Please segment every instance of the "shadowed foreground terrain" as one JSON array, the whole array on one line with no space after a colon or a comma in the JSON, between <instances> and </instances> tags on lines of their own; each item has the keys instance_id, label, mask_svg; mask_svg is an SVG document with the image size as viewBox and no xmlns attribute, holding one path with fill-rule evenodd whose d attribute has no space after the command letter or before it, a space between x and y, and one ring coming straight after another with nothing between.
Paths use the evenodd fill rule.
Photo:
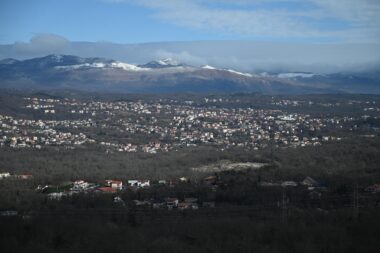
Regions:
<instances>
[{"instance_id":1,"label":"shadowed foreground terrain","mask_svg":"<svg viewBox=\"0 0 380 253\"><path fill-rule=\"evenodd\" d=\"M42 213L32 220L15 218L16 219L0 219L0 240L2 252L106 252L111 249L121 252L377 252L380 245L379 239L379 210L367 210L361 213L357 220L353 220L350 210L337 210L328 212L292 209L286 221L282 220L280 213L267 210L253 210L241 208L227 208L222 210L204 211L195 214L181 213L149 214L133 211L127 212L118 209L102 210L67 210L58 212L53 210L46 213Z\"/></svg>"},{"instance_id":2,"label":"shadowed foreground terrain","mask_svg":"<svg viewBox=\"0 0 380 253\"><path fill-rule=\"evenodd\" d=\"M82 194L58 201L50 200L30 188L38 182L3 181L1 185L1 206L20 210L18 217L0 217L0 248L5 252L105 252L111 249L122 252L377 252L380 245L379 220L379 194L368 193L364 192L365 187L379 180L378 163L378 143L374 142L362 143L356 142L342 146L330 144L321 149L284 150L277 152L274 157L277 165L258 170L234 172L220 172L219 177L230 185L222 188L215 193L202 186L190 184L168 188L157 186L151 188L124 192L119 196L126 201L127 205L116 205L113 200L114 195ZM137 207L131 201L137 199L158 198L167 194L174 196L195 196L205 200L210 198L216 201L216 208L202 208L198 210L155 210L148 207ZM307 174L325 181L330 189L323 193L322 198L310 199L308 191L300 188L291 189L279 187L271 189L261 187L257 181L302 178ZM208 162L234 157L238 159L249 159L246 153L227 154L195 152L190 156L200 162L206 162L205 157L209 157ZM178 164L177 170L162 172L176 175L193 161L184 152L181 160L172 160L173 165ZM155 161L157 167L164 162L151 157L140 163L141 173ZM352 186L355 182L359 184L359 205L356 211L353 205L353 190ZM33 166L33 161L39 159L37 155L30 156L22 155L19 162L27 161ZM69 162L76 163L88 159L86 154ZM261 152L262 159L270 161L271 153ZM8 160L2 157L2 164L15 161L11 152ZM36 181L54 180L54 175L50 180L36 174ZM86 174L76 175L74 171L69 170L66 174L87 178ZM45 161L54 163L56 156L48 155ZM110 173L99 171L99 180ZM57 174L64 169L56 163ZM287 198L285 206L282 199L285 192ZM340 175L343 169L347 172L344 177ZM328 153L335 158L329 160ZM108 160L102 160L105 167ZM96 177L88 175L88 178L96 179Z\"/></svg>"},{"instance_id":3,"label":"shadowed foreground terrain","mask_svg":"<svg viewBox=\"0 0 380 253\"><path fill-rule=\"evenodd\" d=\"M380 247L380 146L379 97L358 95L292 96L261 96L257 94L213 95L185 95L187 100L173 96L109 95L93 98L94 94L78 94L71 98L69 91L64 98L42 93L31 94L13 93L0 95L0 252L117 252L317 252L377 252Z\"/></svg>"}]
</instances>

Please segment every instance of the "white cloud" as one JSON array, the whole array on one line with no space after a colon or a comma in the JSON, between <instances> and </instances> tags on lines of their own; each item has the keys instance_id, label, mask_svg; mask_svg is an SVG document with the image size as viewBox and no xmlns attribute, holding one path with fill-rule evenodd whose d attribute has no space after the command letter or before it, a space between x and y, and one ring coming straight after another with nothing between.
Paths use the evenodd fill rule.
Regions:
<instances>
[{"instance_id":1,"label":"white cloud","mask_svg":"<svg viewBox=\"0 0 380 253\"><path fill-rule=\"evenodd\" d=\"M205 59L198 56L192 54L187 51L174 52L172 51L160 49L159 49L154 53L155 57L154 59L164 59L169 58L174 59L179 62L188 63L190 63L196 65L202 65L205 61Z\"/></svg>"},{"instance_id":2,"label":"white cloud","mask_svg":"<svg viewBox=\"0 0 380 253\"><path fill-rule=\"evenodd\" d=\"M29 43L21 42L15 42L12 48L15 52L22 54L33 56L33 55L42 53L46 54L55 53L60 53L65 51L70 44L70 42L66 39L64 37L52 34L39 34L32 37Z\"/></svg>"},{"instance_id":3,"label":"white cloud","mask_svg":"<svg viewBox=\"0 0 380 253\"><path fill-rule=\"evenodd\" d=\"M380 1L376 0L222 0L218 1L214 0L141 0L137 1L129 0L103 0L105 1L141 5L154 10L153 16L162 21L193 29L210 31L218 33L235 34L246 36L259 36L289 38L327 38L339 41L377 41L380 37ZM293 3L292 7L287 7L282 3ZM226 4L231 7L222 7L221 3Z\"/></svg>"}]
</instances>

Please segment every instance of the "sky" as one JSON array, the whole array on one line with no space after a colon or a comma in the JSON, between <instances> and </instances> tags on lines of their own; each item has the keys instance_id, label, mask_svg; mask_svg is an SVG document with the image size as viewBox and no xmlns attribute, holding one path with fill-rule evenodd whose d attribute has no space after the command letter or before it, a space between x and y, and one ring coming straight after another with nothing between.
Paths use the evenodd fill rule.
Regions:
<instances>
[{"instance_id":1,"label":"sky","mask_svg":"<svg viewBox=\"0 0 380 253\"><path fill-rule=\"evenodd\" d=\"M229 64L241 68L249 69L258 68L259 60L264 66L274 65L278 68L285 64L285 59L294 58L289 64L300 69L304 69L300 65L331 67L339 68L375 65L380 62L379 50L380 30L380 0L375 0L0 0L0 57L25 58L45 55L52 53L69 53L84 56L99 56L141 63L151 57L171 56L194 63L211 63L225 66ZM240 46L234 42L244 42L244 51L234 48ZM217 50L212 50L217 41ZM178 42L173 44L161 42ZM247 54L247 50L254 51ZM285 54L283 50L290 51Z\"/></svg>"},{"instance_id":2,"label":"sky","mask_svg":"<svg viewBox=\"0 0 380 253\"><path fill-rule=\"evenodd\" d=\"M226 40L253 40L287 42L337 43L342 42L374 42L380 40L380 1L376 0L0 0L0 44L8 44L17 41L27 41L33 36L40 34L56 34L74 41L107 41L121 43L133 43L165 41Z\"/></svg>"}]
</instances>

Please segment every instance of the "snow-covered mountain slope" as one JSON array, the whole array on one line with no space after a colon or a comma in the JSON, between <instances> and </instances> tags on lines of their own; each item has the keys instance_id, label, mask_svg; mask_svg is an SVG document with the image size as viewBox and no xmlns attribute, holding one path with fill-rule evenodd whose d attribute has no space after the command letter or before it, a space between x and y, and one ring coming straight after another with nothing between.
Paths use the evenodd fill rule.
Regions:
<instances>
[{"instance_id":1,"label":"snow-covered mountain slope","mask_svg":"<svg viewBox=\"0 0 380 253\"><path fill-rule=\"evenodd\" d=\"M144 68L165 68L180 67L184 67L188 65L179 62L175 60L170 58L165 58L167 59L157 60L151 61L147 63L142 65L138 65L139 67Z\"/></svg>"},{"instance_id":2,"label":"snow-covered mountain slope","mask_svg":"<svg viewBox=\"0 0 380 253\"><path fill-rule=\"evenodd\" d=\"M273 73L263 72L259 75L266 77L274 77L286 79L304 78L310 78L315 76L319 74L312 73L300 72L293 72L277 73Z\"/></svg>"},{"instance_id":3,"label":"snow-covered mountain slope","mask_svg":"<svg viewBox=\"0 0 380 253\"><path fill-rule=\"evenodd\" d=\"M253 75L249 73L245 73L230 69L226 69L226 71L239 75L240 75L248 77L253 77Z\"/></svg>"},{"instance_id":4,"label":"snow-covered mountain slope","mask_svg":"<svg viewBox=\"0 0 380 253\"><path fill-rule=\"evenodd\" d=\"M316 75L317 74L311 73L294 72L292 73L281 73L276 76L279 78L310 78Z\"/></svg>"},{"instance_id":5,"label":"snow-covered mountain slope","mask_svg":"<svg viewBox=\"0 0 380 253\"><path fill-rule=\"evenodd\" d=\"M150 70L149 68L145 68L139 67L135 65L117 61L113 61L115 62L98 62L86 63L70 65L60 66L55 66L55 68L60 69L71 69L90 68L109 69L111 68L120 69L128 71L143 71Z\"/></svg>"},{"instance_id":6,"label":"snow-covered mountain slope","mask_svg":"<svg viewBox=\"0 0 380 253\"><path fill-rule=\"evenodd\" d=\"M204 69L209 69L213 70L218 69L214 67L209 65L204 65L200 67Z\"/></svg>"},{"instance_id":7,"label":"snow-covered mountain slope","mask_svg":"<svg viewBox=\"0 0 380 253\"><path fill-rule=\"evenodd\" d=\"M225 71L235 74L248 77L253 77L253 74L240 72L232 69L228 69L218 68L208 65L204 65L200 67L204 69L214 70Z\"/></svg>"},{"instance_id":8,"label":"snow-covered mountain slope","mask_svg":"<svg viewBox=\"0 0 380 253\"><path fill-rule=\"evenodd\" d=\"M62 55L49 55L49 56L19 61L6 59L0 62L0 87L15 88L68 88L101 91L134 92L233 92L293 93L305 93L348 92L352 91L359 92L376 92L380 90L376 84L379 79L373 78L339 74L333 75L319 75L308 73L293 72L289 73L265 74L258 75L251 73L246 73L231 69L218 68L208 65L197 67L188 65L169 59L153 61L143 65L138 65L102 58L81 58L76 56Z\"/></svg>"}]
</instances>

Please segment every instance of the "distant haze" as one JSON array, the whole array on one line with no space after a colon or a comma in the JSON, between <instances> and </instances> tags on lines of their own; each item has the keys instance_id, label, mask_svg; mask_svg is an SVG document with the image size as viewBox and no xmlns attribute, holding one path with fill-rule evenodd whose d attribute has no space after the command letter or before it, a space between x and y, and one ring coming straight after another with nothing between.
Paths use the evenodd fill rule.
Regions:
<instances>
[{"instance_id":1,"label":"distant haze","mask_svg":"<svg viewBox=\"0 0 380 253\"><path fill-rule=\"evenodd\" d=\"M156 59L169 58L185 63L198 66L208 64L216 67L231 68L250 72L267 71L274 72L295 71L324 73L341 72L352 72L371 71L380 69L380 44L357 43L353 44L327 44L285 43L246 41L204 41L182 42L164 42L133 44L117 44L109 42L82 42L70 41L60 36L48 34L34 36L29 42L18 42L6 45L0 45L0 59L7 58L23 59L44 56L50 54L66 54L84 57L101 57L124 61L129 63L140 64Z\"/></svg>"}]
</instances>

